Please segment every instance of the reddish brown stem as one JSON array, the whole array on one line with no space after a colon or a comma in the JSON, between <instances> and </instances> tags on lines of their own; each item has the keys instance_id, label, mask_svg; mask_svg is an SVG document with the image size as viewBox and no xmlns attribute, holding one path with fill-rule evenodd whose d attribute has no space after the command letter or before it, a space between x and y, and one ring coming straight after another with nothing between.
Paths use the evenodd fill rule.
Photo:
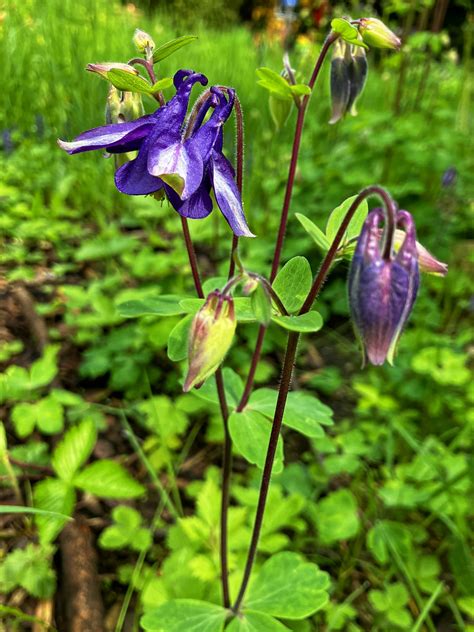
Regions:
<instances>
[{"instance_id":1,"label":"reddish brown stem","mask_svg":"<svg viewBox=\"0 0 474 632\"><path fill-rule=\"evenodd\" d=\"M255 520L244 573L238 596L232 610L237 614L242 603L250 578L257 551L258 543L265 510L266 501L271 479L271 474L292 376L300 333L292 331L288 336L287 344L280 385L261 482ZM329 272L353 215L363 200L372 195L376 195L382 199L384 205L386 221L386 232L393 231L395 216L395 205L387 192L381 187L374 185L361 191L350 207L332 243L314 280L309 293L299 313L303 314L310 310Z\"/></svg>"}]
</instances>

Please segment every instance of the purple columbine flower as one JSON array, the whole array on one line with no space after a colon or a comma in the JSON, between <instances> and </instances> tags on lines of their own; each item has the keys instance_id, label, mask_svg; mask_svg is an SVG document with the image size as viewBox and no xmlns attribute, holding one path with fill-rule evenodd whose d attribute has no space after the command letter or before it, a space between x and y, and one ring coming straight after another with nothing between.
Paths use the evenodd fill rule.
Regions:
<instances>
[{"instance_id":1,"label":"purple columbine flower","mask_svg":"<svg viewBox=\"0 0 474 632\"><path fill-rule=\"evenodd\" d=\"M379 226L383 220L384 215L381 209L376 209L370 212L363 226L351 265L349 280L349 299L352 318L364 349L364 355L373 365L381 365L387 360L392 363L397 342L414 304L419 284L419 275L415 225L411 216L407 211L398 211L396 217L397 225L405 230L405 238L396 255L390 246L388 256L383 256L382 238ZM386 235L391 246L394 235Z\"/></svg>"},{"instance_id":2,"label":"purple columbine flower","mask_svg":"<svg viewBox=\"0 0 474 632\"><path fill-rule=\"evenodd\" d=\"M102 126L83 133L71 142L59 141L59 146L71 154L104 148L108 153L123 153L138 150L137 157L119 168L115 174L115 183L120 192L130 195L146 195L164 189L172 205L182 216L197 219L206 217L212 210L211 188L213 189L218 206L235 234L239 236L253 236L247 225L243 211L241 197L235 183L233 169L222 152L222 127L231 114L234 102L234 92L228 88L228 98L222 90L211 87L210 96L196 120L189 136L184 132L185 122L191 90L195 83L207 84L207 79L204 75L187 70L180 70L174 75L175 96L153 114L144 116L130 122ZM212 114L205 123L204 117L209 107L215 107Z\"/></svg>"}]
</instances>

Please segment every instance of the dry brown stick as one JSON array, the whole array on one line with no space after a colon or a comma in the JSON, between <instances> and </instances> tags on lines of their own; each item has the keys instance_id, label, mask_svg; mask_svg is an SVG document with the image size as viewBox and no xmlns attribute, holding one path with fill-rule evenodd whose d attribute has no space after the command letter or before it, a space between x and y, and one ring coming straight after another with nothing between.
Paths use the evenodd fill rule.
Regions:
<instances>
[{"instance_id":1,"label":"dry brown stick","mask_svg":"<svg viewBox=\"0 0 474 632\"><path fill-rule=\"evenodd\" d=\"M34 301L29 291L25 287L18 285L11 290L13 295L20 307L29 329L33 336L39 352L42 352L48 341L48 331L44 320L36 311Z\"/></svg>"},{"instance_id":2,"label":"dry brown stick","mask_svg":"<svg viewBox=\"0 0 474 632\"><path fill-rule=\"evenodd\" d=\"M92 537L91 531L85 522L78 517L76 520L67 524L60 536L62 567L62 579L61 586L63 610L67 624L67 632L104 632L104 612L97 569L97 556Z\"/></svg>"}]
</instances>

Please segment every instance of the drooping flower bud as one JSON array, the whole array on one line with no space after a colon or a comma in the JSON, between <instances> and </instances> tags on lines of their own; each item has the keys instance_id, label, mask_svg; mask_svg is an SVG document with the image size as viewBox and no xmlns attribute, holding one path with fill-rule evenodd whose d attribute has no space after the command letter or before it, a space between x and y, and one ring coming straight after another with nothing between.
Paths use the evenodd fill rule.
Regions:
<instances>
[{"instance_id":1,"label":"drooping flower bud","mask_svg":"<svg viewBox=\"0 0 474 632\"><path fill-rule=\"evenodd\" d=\"M360 234L351 266L349 278L349 301L352 318L364 349L364 355L373 365L381 365L387 360L392 363L396 345L416 299L419 282L418 258L415 226L411 215L406 211L397 211L397 224L405 230L405 238L396 254L391 247L389 256L383 257L382 252L383 237L379 227L384 218L381 209L375 209L369 213ZM393 243L393 235L386 235L389 244Z\"/></svg>"},{"instance_id":2,"label":"drooping flower bud","mask_svg":"<svg viewBox=\"0 0 474 632\"><path fill-rule=\"evenodd\" d=\"M358 114L355 106L356 101L363 91L366 81L368 73L368 64L365 49L359 46L354 46L352 51L351 62L349 69L350 93L347 105L347 111L351 113L354 116Z\"/></svg>"},{"instance_id":3,"label":"drooping flower bud","mask_svg":"<svg viewBox=\"0 0 474 632\"><path fill-rule=\"evenodd\" d=\"M128 64L123 63L107 62L102 63L90 63L86 66L86 70L98 74L103 78L107 79L107 75L109 71L114 70L121 70L129 73L134 75L138 75L139 73L134 67Z\"/></svg>"},{"instance_id":4,"label":"drooping flower bud","mask_svg":"<svg viewBox=\"0 0 474 632\"><path fill-rule=\"evenodd\" d=\"M347 59L347 44L342 40L337 40L334 44L333 54L331 62L330 83L332 111L332 116L328 123L333 124L340 120L345 115L350 96L350 84L349 65Z\"/></svg>"},{"instance_id":5,"label":"drooping flower bud","mask_svg":"<svg viewBox=\"0 0 474 632\"><path fill-rule=\"evenodd\" d=\"M380 20L376 18L361 18L358 20L359 26L359 32L364 42L370 47L400 50L401 44L401 40Z\"/></svg>"},{"instance_id":6,"label":"drooping flower bud","mask_svg":"<svg viewBox=\"0 0 474 632\"><path fill-rule=\"evenodd\" d=\"M232 343L236 327L236 323L233 300L231 296L223 294L217 290L209 294L202 308L196 313L191 326L188 348L189 369L183 387L185 393L194 387L198 387L211 375L215 372L222 362Z\"/></svg>"},{"instance_id":7,"label":"drooping flower bud","mask_svg":"<svg viewBox=\"0 0 474 632\"><path fill-rule=\"evenodd\" d=\"M136 29L133 38L133 42L137 49L139 53L144 53L148 55L152 53L155 48L155 45L154 41L150 35L144 31L140 29Z\"/></svg>"},{"instance_id":8,"label":"drooping flower bud","mask_svg":"<svg viewBox=\"0 0 474 632\"><path fill-rule=\"evenodd\" d=\"M331 74L330 79L332 110L332 115L329 123L334 124L344 117L346 113L350 111L353 115L357 114L355 107L355 102L362 92L365 85L368 72L368 67L365 50L359 46L353 46L341 39L335 42L334 47L333 56L331 62Z\"/></svg>"}]
</instances>

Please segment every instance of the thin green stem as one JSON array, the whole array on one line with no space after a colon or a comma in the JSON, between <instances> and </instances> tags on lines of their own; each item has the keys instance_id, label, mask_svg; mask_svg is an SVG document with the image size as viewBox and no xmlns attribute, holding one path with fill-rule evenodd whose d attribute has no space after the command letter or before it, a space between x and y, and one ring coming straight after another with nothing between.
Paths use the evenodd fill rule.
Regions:
<instances>
[{"instance_id":1,"label":"thin green stem","mask_svg":"<svg viewBox=\"0 0 474 632\"><path fill-rule=\"evenodd\" d=\"M164 505L169 511L172 516L176 520L181 516L172 502L170 497L144 452L125 414L122 409L116 409L116 412L119 416L127 432L127 436L142 463L158 491L163 501Z\"/></svg>"}]
</instances>

